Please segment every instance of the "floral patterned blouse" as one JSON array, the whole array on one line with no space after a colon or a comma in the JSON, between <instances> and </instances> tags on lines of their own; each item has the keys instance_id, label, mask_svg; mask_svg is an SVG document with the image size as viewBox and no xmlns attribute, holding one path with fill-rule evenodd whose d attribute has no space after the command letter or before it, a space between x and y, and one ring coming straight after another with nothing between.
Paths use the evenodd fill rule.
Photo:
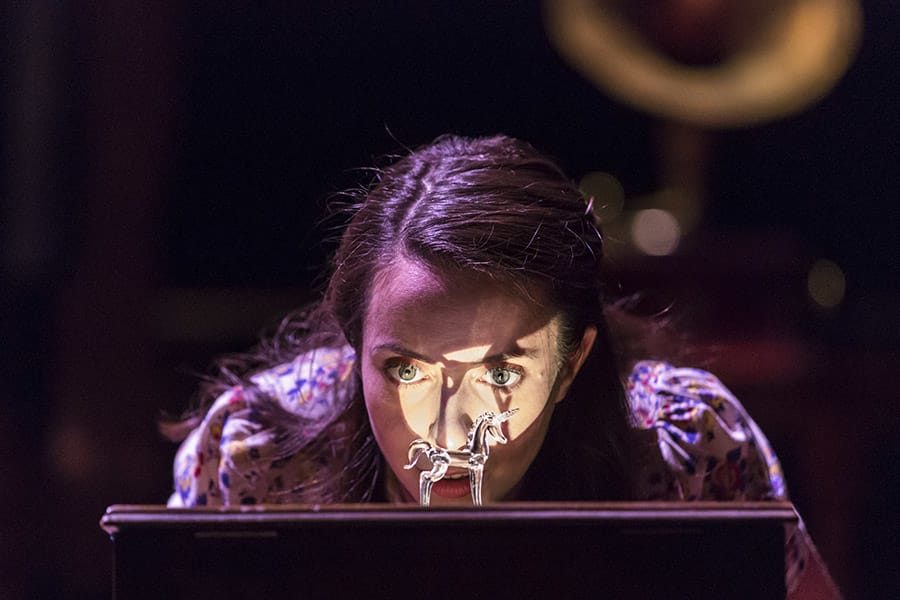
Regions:
<instances>
[{"instance_id":1,"label":"floral patterned blouse","mask_svg":"<svg viewBox=\"0 0 900 600\"><path fill-rule=\"evenodd\" d=\"M675 367L667 363L646 361L637 363L627 379L626 393L636 434L650 439L652 450L641 457L637 478L638 500L705 500L728 501L787 500L787 495L781 466L767 439L737 399L715 376L702 370ZM290 458L276 458L278 443L253 418L253 411L248 411L243 388L234 387L217 398L198 427L182 442L174 462L174 492L168 500L168 507L215 506L282 502L280 491L291 488L304 477L304 466ZM320 349L297 356L293 361L252 376L250 380L257 389L278 401L282 408L321 424L309 432L313 436L339 415L350 399L339 383L351 376L356 356L351 347ZM809 556L810 541L802 524L786 534L786 581L789 591L795 586Z\"/></svg>"}]
</instances>

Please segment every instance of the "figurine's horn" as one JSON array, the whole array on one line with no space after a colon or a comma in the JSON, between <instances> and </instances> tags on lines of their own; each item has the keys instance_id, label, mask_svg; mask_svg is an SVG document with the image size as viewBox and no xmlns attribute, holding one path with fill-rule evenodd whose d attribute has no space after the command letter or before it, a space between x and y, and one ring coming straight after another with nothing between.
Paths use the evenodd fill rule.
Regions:
<instances>
[{"instance_id":1,"label":"figurine's horn","mask_svg":"<svg viewBox=\"0 0 900 600\"><path fill-rule=\"evenodd\" d=\"M519 408L513 408L496 415L492 420L491 427L492 431L491 435L501 444L506 444L508 440L504 434L500 425L511 418L515 413L519 411Z\"/></svg>"},{"instance_id":2,"label":"figurine's horn","mask_svg":"<svg viewBox=\"0 0 900 600\"><path fill-rule=\"evenodd\" d=\"M503 412L496 416L494 420L497 424L504 422L508 420L516 413L521 409L517 408L514 408Z\"/></svg>"}]
</instances>

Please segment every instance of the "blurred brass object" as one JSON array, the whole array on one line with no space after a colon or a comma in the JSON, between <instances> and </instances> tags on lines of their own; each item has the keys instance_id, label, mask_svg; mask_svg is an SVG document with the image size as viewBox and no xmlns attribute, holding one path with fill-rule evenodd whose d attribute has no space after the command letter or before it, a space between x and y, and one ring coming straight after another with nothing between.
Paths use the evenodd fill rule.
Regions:
<instances>
[{"instance_id":1,"label":"blurred brass object","mask_svg":"<svg viewBox=\"0 0 900 600\"><path fill-rule=\"evenodd\" d=\"M777 3L765 0L708 0L701 2L671 0L545 0L545 19L550 38L564 57L594 83L613 96L640 109L669 120L704 128L738 127L772 120L800 111L825 96L846 71L855 56L862 33L862 16L858 0L783 0ZM700 53L701 61L684 60L693 51ZM747 7L757 8L754 20Z\"/></svg>"}]
</instances>

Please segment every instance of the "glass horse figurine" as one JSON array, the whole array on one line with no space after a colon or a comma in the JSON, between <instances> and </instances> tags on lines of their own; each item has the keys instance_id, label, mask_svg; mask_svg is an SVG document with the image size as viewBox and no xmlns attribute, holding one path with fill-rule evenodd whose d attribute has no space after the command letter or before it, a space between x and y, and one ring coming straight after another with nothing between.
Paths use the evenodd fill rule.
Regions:
<instances>
[{"instance_id":1,"label":"glass horse figurine","mask_svg":"<svg viewBox=\"0 0 900 600\"><path fill-rule=\"evenodd\" d=\"M491 411L485 412L478 416L467 435L467 443L465 448L456 450L443 449L422 438L415 439L409 444L408 455L409 462L404 468L408 470L413 469L421 457L426 457L431 463L431 469L421 471L419 479L420 505L429 507L432 485L444 477L450 467L462 467L468 469L471 497L474 506L482 505L482 486L484 466L490 456L490 443L495 442L504 444L508 441L501 429L501 424L511 418L519 409L515 408L498 414Z\"/></svg>"}]
</instances>

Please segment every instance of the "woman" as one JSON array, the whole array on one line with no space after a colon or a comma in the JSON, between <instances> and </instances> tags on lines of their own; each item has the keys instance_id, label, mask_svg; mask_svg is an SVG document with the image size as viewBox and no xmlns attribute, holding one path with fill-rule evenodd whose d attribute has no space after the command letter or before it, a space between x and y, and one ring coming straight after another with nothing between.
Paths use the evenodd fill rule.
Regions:
<instances>
[{"instance_id":1,"label":"woman","mask_svg":"<svg viewBox=\"0 0 900 600\"><path fill-rule=\"evenodd\" d=\"M785 499L779 463L762 433L727 389L708 373L645 360L630 366L611 339L601 286L602 241L591 207L558 167L525 143L502 136L474 140L446 136L394 163L360 200L343 235L323 299L311 309L285 321L279 333L240 365L227 363L202 412L180 425L190 432L175 458L175 490L169 506L307 502L420 501L420 473L432 466L427 460L410 461L409 446L415 439L452 451L466 447L468 432L480 414L514 411L502 427L506 444L494 443L485 467L482 494L484 500ZM432 505L470 504L465 468L452 466L432 487ZM812 550L801 530L789 547L789 586Z\"/></svg>"}]
</instances>

